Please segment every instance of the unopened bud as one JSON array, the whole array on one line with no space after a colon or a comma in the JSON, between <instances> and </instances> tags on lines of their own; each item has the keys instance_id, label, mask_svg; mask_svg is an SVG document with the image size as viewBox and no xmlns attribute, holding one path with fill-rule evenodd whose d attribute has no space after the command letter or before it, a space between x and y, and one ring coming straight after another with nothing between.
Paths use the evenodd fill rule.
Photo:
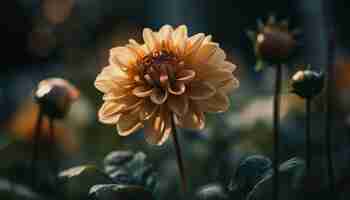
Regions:
<instances>
[{"instance_id":1,"label":"unopened bud","mask_svg":"<svg viewBox=\"0 0 350 200\"><path fill-rule=\"evenodd\" d=\"M312 98L317 95L322 91L324 84L324 78L323 74L312 70L306 69L308 70L301 70L295 73L292 77L291 83L292 91L292 92L303 98Z\"/></svg>"},{"instance_id":2,"label":"unopened bud","mask_svg":"<svg viewBox=\"0 0 350 200\"><path fill-rule=\"evenodd\" d=\"M36 101L39 105L43 113L50 117L55 118L63 118L68 112L72 103L79 97L79 90L67 81L63 79L57 78L51 78L49 79L43 80L39 83L35 92L34 97Z\"/></svg>"}]
</instances>

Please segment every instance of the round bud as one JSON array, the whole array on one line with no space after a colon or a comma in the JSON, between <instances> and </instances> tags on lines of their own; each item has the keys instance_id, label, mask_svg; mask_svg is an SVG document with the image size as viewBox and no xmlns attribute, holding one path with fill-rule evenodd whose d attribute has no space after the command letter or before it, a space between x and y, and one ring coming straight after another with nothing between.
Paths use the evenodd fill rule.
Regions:
<instances>
[{"instance_id":1,"label":"round bud","mask_svg":"<svg viewBox=\"0 0 350 200\"><path fill-rule=\"evenodd\" d=\"M292 78L291 82L292 92L303 98L312 98L319 94L322 90L324 85L324 77L322 73L316 72L308 69L306 70L301 70L295 73L292 77Z\"/></svg>"},{"instance_id":2,"label":"round bud","mask_svg":"<svg viewBox=\"0 0 350 200\"><path fill-rule=\"evenodd\" d=\"M294 50L296 45L296 41L291 33L278 27L277 25L273 26L274 25L266 25L262 30L262 31L257 34L256 40L255 49L257 56L261 57L262 59L272 63L276 63L288 59Z\"/></svg>"},{"instance_id":3,"label":"round bud","mask_svg":"<svg viewBox=\"0 0 350 200\"><path fill-rule=\"evenodd\" d=\"M39 105L43 113L52 118L57 118L59 119L64 117L68 112L72 103L79 97L79 90L67 81L63 79L57 78L49 78L51 79L42 80L38 85L34 95L34 98Z\"/></svg>"}]
</instances>

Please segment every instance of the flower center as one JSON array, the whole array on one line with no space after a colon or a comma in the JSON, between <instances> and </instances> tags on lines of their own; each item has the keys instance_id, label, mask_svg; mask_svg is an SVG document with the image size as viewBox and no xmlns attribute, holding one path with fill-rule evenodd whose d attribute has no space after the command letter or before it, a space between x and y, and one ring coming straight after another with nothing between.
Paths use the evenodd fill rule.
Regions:
<instances>
[{"instance_id":1,"label":"flower center","mask_svg":"<svg viewBox=\"0 0 350 200\"><path fill-rule=\"evenodd\" d=\"M166 87L168 83L172 85L174 85L176 81L176 69L181 63L181 62L173 53L166 51L157 51L151 53L143 58L141 63L142 69L142 76L149 85L157 87L162 88Z\"/></svg>"}]
</instances>

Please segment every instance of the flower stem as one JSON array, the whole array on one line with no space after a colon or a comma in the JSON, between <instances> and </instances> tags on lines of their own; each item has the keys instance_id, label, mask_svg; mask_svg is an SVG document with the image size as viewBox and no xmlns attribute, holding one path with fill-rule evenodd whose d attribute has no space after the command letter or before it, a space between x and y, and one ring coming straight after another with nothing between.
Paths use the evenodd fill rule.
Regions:
<instances>
[{"instance_id":1,"label":"flower stem","mask_svg":"<svg viewBox=\"0 0 350 200\"><path fill-rule=\"evenodd\" d=\"M327 48L327 57L326 63L327 67L326 94L326 116L325 139L326 146L327 168L328 180L329 182L330 196L337 200L338 199L335 183L335 178L333 162L331 144L332 146L332 139L331 135L332 123L334 111L332 105L334 104L333 100L336 95L334 90L335 72L335 65L334 67L336 45L336 41L332 19L332 1L322 0L323 12L323 19L325 23L324 29L326 34Z\"/></svg>"},{"instance_id":2,"label":"flower stem","mask_svg":"<svg viewBox=\"0 0 350 200\"><path fill-rule=\"evenodd\" d=\"M306 186L309 191L310 187L310 181L311 175L310 177L311 169L311 161L312 157L311 150L312 152L311 135L311 98L306 98L305 101L306 114L305 129L305 145L306 163L306 171L307 177L306 182Z\"/></svg>"},{"instance_id":3,"label":"flower stem","mask_svg":"<svg viewBox=\"0 0 350 200\"><path fill-rule=\"evenodd\" d=\"M273 196L273 200L278 200L279 196L279 146L280 118L280 111L281 91L282 71L282 65L277 65L276 68L275 87L273 101L273 133L274 135L273 140L274 146L273 144L274 150L274 161L273 165L274 177L273 183L274 189Z\"/></svg>"},{"instance_id":4,"label":"flower stem","mask_svg":"<svg viewBox=\"0 0 350 200\"><path fill-rule=\"evenodd\" d=\"M306 141L306 165L307 173L309 174L311 170L310 171L311 167L311 100L310 98L306 98L306 127L305 131Z\"/></svg>"},{"instance_id":5,"label":"flower stem","mask_svg":"<svg viewBox=\"0 0 350 200\"><path fill-rule=\"evenodd\" d=\"M332 143L331 131L332 127L332 119L333 113L332 102L333 94L332 90L333 90L331 81L333 74L332 70L329 64L328 65L328 74L327 89L327 93L326 114L326 128L325 137L326 147L327 167L327 171L330 190L330 195L334 197L336 196L335 179L334 170L332 154L332 147L331 149Z\"/></svg>"},{"instance_id":6,"label":"flower stem","mask_svg":"<svg viewBox=\"0 0 350 200\"><path fill-rule=\"evenodd\" d=\"M333 98L335 97L333 84L335 79L334 78L334 54L335 42L332 34L330 34L328 43L327 70L328 76L326 86L327 90L326 99L327 97L326 106L326 130L325 135L327 164L328 174L328 178L330 189L330 195L336 198L337 200L336 196L337 194L335 184L335 178L332 154L332 139L331 135L333 116L334 112L333 107Z\"/></svg>"},{"instance_id":7,"label":"flower stem","mask_svg":"<svg viewBox=\"0 0 350 200\"><path fill-rule=\"evenodd\" d=\"M54 118L50 117L49 120L49 157L50 164L53 175L54 175L53 184L55 186L57 182L58 166L58 162L55 156L56 156L55 153L56 148L54 124Z\"/></svg>"},{"instance_id":8,"label":"flower stem","mask_svg":"<svg viewBox=\"0 0 350 200\"><path fill-rule=\"evenodd\" d=\"M36 165L38 159L39 143L41 135L41 128L43 117L43 113L40 107L35 128L35 133L33 140L33 151L31 163L31 167L32 173L31 172L32 178L31 176L32 187L34 188L36 185L36 176L37 178L36 170L37 166Z\"/></svg>"},{"instance_id":9,"label":"flower stem","mask_svg":"<svg viewBox=\"0 0 350 200\"><path fill-rule=\"evenodd\" d=\"M173 132L172 137L173 135L173 140L176 153L177 161L177 163L181 180L182 188L185 195L187 190L186 180L184 164L183 163L183 159L181 154L181 150L177 135L177 131L173 115L172 114L171 120Z\"/></svg>"}]
</instances>

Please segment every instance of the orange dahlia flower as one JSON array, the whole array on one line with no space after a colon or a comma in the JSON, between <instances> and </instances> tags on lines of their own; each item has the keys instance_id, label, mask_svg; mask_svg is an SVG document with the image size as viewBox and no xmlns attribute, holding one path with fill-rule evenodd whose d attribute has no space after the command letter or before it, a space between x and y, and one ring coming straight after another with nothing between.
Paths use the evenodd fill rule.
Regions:
<instances>
[{"instance_id":1,"label":"orange dahlia flower","mask_svg":"<svg viewBox=\"0 0 350 200\"><path fill-rule=\"evenodd\" d=\"M146 140L151 143L161 145L171 133L173 123L179 127L195 129L202 129L205 125L205 112L225 112L229 107L228 93L239 86L239 82L232 74L237 66L226 60L225 52L220 48L219 44L211 41L211 36L205 36L202 32L188 38L186 25L181 25L174 30L170 25L164 25L157 33L146 27L143 31L144 44L140 44L130 38L129 43L122 47L111 48L109 63L96 78L95 87L104 93L103 99L104 103L98 113L100 122L108 124L116 124L120 136L125 136L145 126ZM171 122L173 117L175 123Z\"/></svg>"}]
</instances>

